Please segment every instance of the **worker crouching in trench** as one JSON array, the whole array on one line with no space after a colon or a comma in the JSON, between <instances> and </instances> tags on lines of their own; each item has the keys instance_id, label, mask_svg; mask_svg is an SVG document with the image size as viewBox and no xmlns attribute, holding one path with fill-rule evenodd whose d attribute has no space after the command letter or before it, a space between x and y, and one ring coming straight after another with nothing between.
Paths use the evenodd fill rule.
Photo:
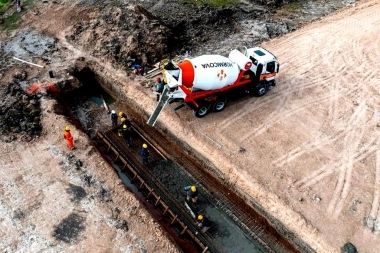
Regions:
<instances>
[{"instance_id":1,"label":"worker crouching in trench","mask_svg":"<svg viewBox=\"0 0 380 253\"><path fill-rule=\"evenodd\" d=\"M202 215L198 215L197 220L198 223L197 224L200 229L201 227L201 232L205 233L205 232L209 230L211 226L211 221L206 217Z\"/></svg>"},{"instance_id":2,"label":"worker crouching in trench","mask_svg":"<svg viewBox=\"0 0 380 253\"><path fill-rule=\"evenodd\" d=\"M197 186L186 186L185 188L184 186L184 191L186 191L187 199L187 201L191 201L190 200L194 203L197 203L198 199L198 191L196 187Z\"/></svg>"}]
</instances>

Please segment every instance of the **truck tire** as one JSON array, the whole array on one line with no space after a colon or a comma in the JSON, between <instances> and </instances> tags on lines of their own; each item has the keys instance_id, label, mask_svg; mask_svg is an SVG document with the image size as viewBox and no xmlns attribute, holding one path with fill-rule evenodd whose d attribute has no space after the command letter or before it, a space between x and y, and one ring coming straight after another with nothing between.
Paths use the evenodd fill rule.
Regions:
<instances>
[{"instance_id":1,"label":"truck tire","mask_svg":"<svg viewBox=\"0 0 380 253\"><path fill-rule=\"evenodd\" d=\"M266 94L268 90L268 85L265 83L259 83L256 87L256 96L260 97Z\"/></svg>"},{"instance_id":2,"label":"truck tire","mask_svg":"<svg viewBox=\"0 0 380 253\"><path fill-rule=\"evenodd\" d=\"M193 110L193 112L196 117L201 118L207 115L207 114L209 110L209 106L205 105L200 105L199 107Z\"/></svg>"},{"instance_id":3,"label":"truck tire","mask_svg":"<svg viewBox=\"0 0 380 253\"><path fill-rule=\"evenodd\" d=\"M225 108L226 104L226 100L224 100L218 99L213 105L213 111L215 112L219 112L223 110Z\"/></svg>"}]
</instances>

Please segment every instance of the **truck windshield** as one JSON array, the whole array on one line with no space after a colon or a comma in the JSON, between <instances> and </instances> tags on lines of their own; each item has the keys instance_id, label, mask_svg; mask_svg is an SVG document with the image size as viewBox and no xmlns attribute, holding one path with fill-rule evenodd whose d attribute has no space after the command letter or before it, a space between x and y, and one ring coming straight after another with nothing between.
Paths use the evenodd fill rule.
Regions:
<instances>
[{"instance_id":1,"label":"truck windshield","mask_svg":"<svg viewBox=\"0 0 380 253\"><path fill-rule=\"evenodd\" d=\"M274 71L275 73L275 62L273 61L268 63L267 64L267 70L266 68L267 72L273 73Z\"/></svg>"}]
</instances>

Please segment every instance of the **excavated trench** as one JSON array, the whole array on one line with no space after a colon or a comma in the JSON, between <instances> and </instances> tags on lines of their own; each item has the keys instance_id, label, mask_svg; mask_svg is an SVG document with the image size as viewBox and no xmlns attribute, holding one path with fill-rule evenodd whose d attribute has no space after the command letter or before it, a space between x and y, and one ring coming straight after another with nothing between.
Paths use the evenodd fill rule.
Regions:
<instances>
[{"instance_id":1,"label":"excavated trench","mask_svg":"<svg viewBox=\"0 0 380 253\"><path fill-rule=\"evenodd\" d=\"M75 69L74 76L82 82L83 86L79 89L62 96L63 100L68 103L73 116L73 120L80 123L83 130L89 134L94 144L102 155L113 167L127 187L137 196L148 210L168 233L173 240L183 252L315 252L278 222L275 217L271 217L257 204L252 200L239 194L230 183L222 180L216 168L214 168L192 148L183 144L170 133L162 131L158 128L152 128L145 123L148 116L121 91L117 83L108 81L106 77L95 73L89 66ZM132 120L134 145L130 148L126 146L124 142L117 134L117 128L112 128L108 113L101 105L104 100L111 109L121 110L127 113ZM198 204L186 203L183 186L196 184L200 192L200 200ZM210 218L212 222L210 230L206 233L201 233L195 224L195 218L196 214L203 214ZM142 164L138 152L143 143L147 143L151 149L151 162L146 166Z\"/></svg>"}]
</instances>

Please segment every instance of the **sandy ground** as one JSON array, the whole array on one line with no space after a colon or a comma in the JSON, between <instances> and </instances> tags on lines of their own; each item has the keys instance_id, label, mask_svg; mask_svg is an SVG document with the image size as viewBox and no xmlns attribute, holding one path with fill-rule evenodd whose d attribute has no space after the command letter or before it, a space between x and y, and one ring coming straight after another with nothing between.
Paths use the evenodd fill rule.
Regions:
<instances>
[{"instance_id":1,"label":"sandy ground","mask_svg":"<svg viewBox=\"0 0 380 253\"><path fill-rule=\"evenodd\" d=\"M379 234L380 161L379 142L380 127L378 107L379 103L380 41L380 3L374 0L360 2L337 12L292 33L263 44L277 56L281 64L278 85L261 98L245 98L230 103L224 111L211 114L202 119L196 119L188 109L178 110L179 118L167 108L160 117L158 127L170 129L176 136L186 142L212 162L239 189L248 195L318 252L339 252L346 242L352 242L360 252L377 252L380 243ZM74 130L74 138L78 139L78 149L71 153L67 149L61 137L61 128L67 124L63 118L49 113L49 101L45 102L44 136L29 143L1 143L6 147L1 154L1 212L0 249L11 251L32 249L41 250L51 247L54 251L88 251L98 248L100 252L177 252L162 232L131 194L125 192L117 176L88 145L88 138ZM104 64L100 70L112 80L120 83L123 91L150 113L155 105L155 95L118 71ZM55 35L67 49L67 62L79 56L102 63L80 51L80 45L69 45L64 39L65 32L63 28L75 21L60 24L54 29L45 22L38 23L39 15L25 17L25 21L33 24L43 32ZM55 234L65 218L77 219L79 233L66 243ZM77 202L73 198L74 186L81 187L87 194ZM130 231L117 228L118 220L126 220ZM93 176L95 183L89 185L88 180L83 180L85 174ZM101 196L104 188L112 197L112 202ZM77 171L76 159L83 161L83 166ZM61 11L56 7L62 17L70 13ZM115 214L115 207L121 208L120 215ZM238 152L241 147L246 152Z\"/></svg>"}]
</instances>

